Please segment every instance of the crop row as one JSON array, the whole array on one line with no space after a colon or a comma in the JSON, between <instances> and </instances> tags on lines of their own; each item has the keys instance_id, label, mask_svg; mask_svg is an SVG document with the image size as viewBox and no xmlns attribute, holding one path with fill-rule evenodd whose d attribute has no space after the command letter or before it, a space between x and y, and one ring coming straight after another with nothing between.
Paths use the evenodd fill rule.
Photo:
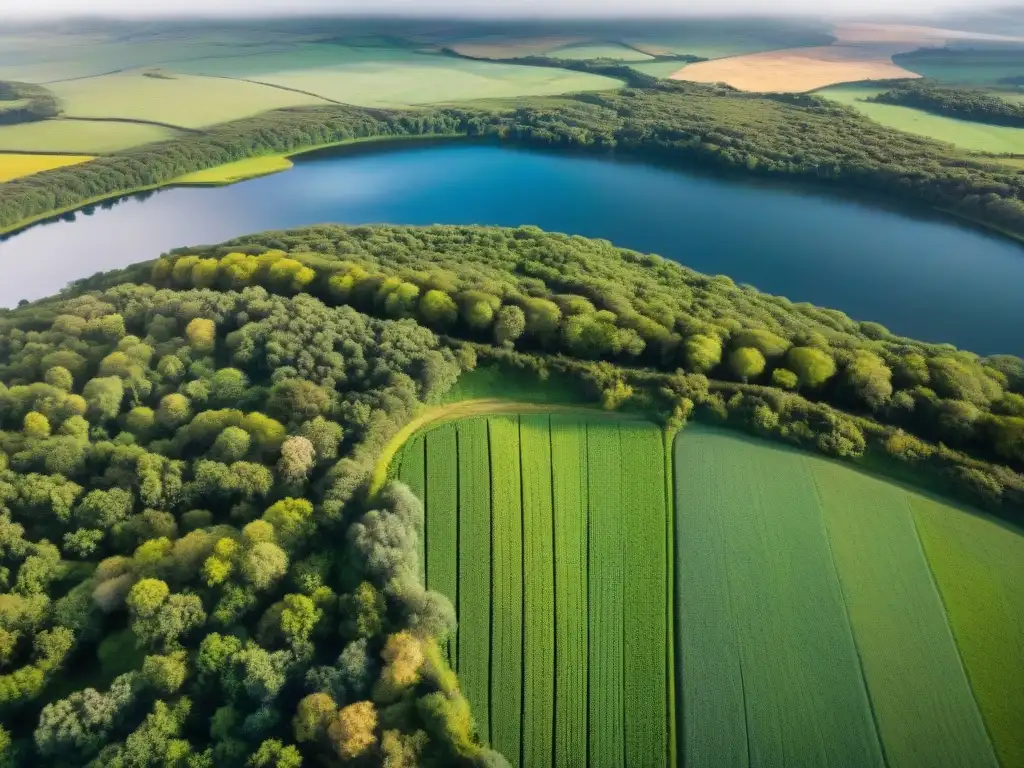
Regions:
<instances>
[{"instance_id":1,"label":"crop row","mask_svg":"<svg viewBox=\"0 0 1024 768\"><path fill-rule=\"evenodd\" d=\"M484 738L489 738L490 607L491 599L491 488L487 422L483 419L469 419L457 423L458 449L458 496L458 617L458 673L461 677L463 691L474 711L480 732Z\"/></svg>"},{"instance_id":2,"label":"crop row","mask_svg":"<svg viewBox=\"0 0 1024 768\"><path fill-rule=\"evenodd\" d=\"M460 624L451 651L481 734L514 765L568 768L588 766L665 766L669 761L670 610L668 525L663 440L657 427L559 415L468 419L427 431L425 443L412 439L402 454L400 476L427 497L427 585L454 598ZM455 587L442 559L455 563Z\"/></svg>"},{"instance_id":3,"label":"crop row","mask_svg":"<svg viewBox=\"0 0 1024 768\"><path fill-rule=\"evenodd\" d=\"M444 424L426 435L426 584L428 588L449 596L455 603L458 598L458 521L457 517L458 483L457 434L454 424ZM448 640L448 659L454 668L457 657L457 635Z\"/></svg>"}]
</instances>

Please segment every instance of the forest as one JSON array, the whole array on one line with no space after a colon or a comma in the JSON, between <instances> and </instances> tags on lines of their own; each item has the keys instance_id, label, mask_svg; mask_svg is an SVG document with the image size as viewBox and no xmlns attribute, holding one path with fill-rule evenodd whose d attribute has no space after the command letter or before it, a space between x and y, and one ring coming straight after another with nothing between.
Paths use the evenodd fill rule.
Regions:
<instances>
[{"instance_id":1,"label":"forest","mask_svg":"<svg viewBox=\"0 0 1024 768\"><path fill-rule=\"evenodd\" d=\"M877 95L868 100L915 108L950 117L997 125L1016 127L1024 127L1024 105L1007 101L990 92L960 88L945 88L929 82L908 81Z\"/></svg>"},{"instance_id":2,"label":"forest","mask_svg":"<svg viewBox=\"0 0 1024 768\"><path fill-rule=\"evenodd\" d=\"M468 136L590 152L623 152L655 158L662 162L776 178L789 178L884 195L950 211L1019 235L1024 234L1024 180L1010 169L937 143L882 127L854 111L813 96L769 96L739 93L728 88L664 81L650 87L550 99L536 98L507 107L389 110L348 107L295 108L218 126L188 137L129 150L76 166L15 180L0 187L0 231L14 229L30 221L108 198L166 184L181 175L254 156L287 153L357 138L432 135Z\"/></svg>"},{"instance_id":3,"label":"forest","mask_svg":"<svg viewBox=\"0 0 1024 768\"><path fill-rule=\"evenodd\" d=\"M0 125L33 122L43 120L57 116L60 112L58 101L48 90L41 86L23 83L0 81Z\"/></svg>"},{"instance_id":4,"label":"forest","mask_svg":"<svg viewBox=\"0 0 1024 768\"><path fill-rule=\"evenodd\" d=\"M347 760L350 764L501 766L505 759L485 746L443 648L455 625L452 604L421 581L422 503L401 484L369 488L382 449L424 404L439 402L464 373L483 363L576 380L596 407L643 411L676 430L690 417L716 420L850 461L872 461L946 488L1011 519L1024 507L1024 359L988 357L893 336L880 325L853 321L838 312L773 297L603 242L521 228L326 226L251 236L220 246L176 251L158 260L78 282L59 296L0 313L0 675L0 764L289 768Z\"/></svg>"}]
</instances>

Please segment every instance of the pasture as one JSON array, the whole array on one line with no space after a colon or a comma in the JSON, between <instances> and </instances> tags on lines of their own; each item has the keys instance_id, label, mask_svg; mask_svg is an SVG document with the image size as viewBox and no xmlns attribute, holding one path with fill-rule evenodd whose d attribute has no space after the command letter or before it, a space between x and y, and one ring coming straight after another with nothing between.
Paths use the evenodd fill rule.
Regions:
<instances>
[{"instance_id":1,"label":"pasture","mask_svg":"<svg viewBox=\"0 0 1024 768\"><path fill-rule=\"evenodd\" d=\"M0 153L0 183L46 171L78 164L86 162L95 158L88 155L57 155Z\"/></svg>"},{"instance_id":2,"label":"pasture","mask_svg":"<svg viewBox=\"0 0 1024 768\"><path fill-rule=\"evenodd\" d=\"M819 91L817 95L853 108L870 118L888 127L955 145L964 149L996 153L1024 154L1024 129L973 122L933 114L909 107L871 102L867 99L882 92L882 88L860 85L830 87Z\"/></svg>"}]
</instances>

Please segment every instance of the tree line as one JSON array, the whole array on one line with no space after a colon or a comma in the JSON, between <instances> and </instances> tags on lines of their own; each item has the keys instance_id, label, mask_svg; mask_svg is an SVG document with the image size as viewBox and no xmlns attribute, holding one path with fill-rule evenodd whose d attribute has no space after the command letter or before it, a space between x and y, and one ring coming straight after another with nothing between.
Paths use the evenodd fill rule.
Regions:
<instances>
[{"instance_id":1,"label":"tree line","mask_svg":"<svg viewBox=\"0 0 1024 768\"><path fill-rule=\"evenodd\" d=\"M60 113L59 104L55 96L48 90L42 86L20 82L0 81L0 125L6 125L39 121L55 117Z\"/></svg>"},{"instance_id":2,"label":"tree line","mask_svg":"<svg viewBox=\"0 0 1024 768\"><path fill-rule=\"evenodd\" d=\"M942 344L928 344L894 335L879 324L853 321L842 313L763 294L722 277L709 277L662 258L617 248L605 242L548 233L532 228L506 229L440 226L418 229L384 226L347 228L327 226L244 237L224 246L179 251L155 262L149 279L158 286L176 289L199 287L226 289L255 285L286 296L305 291L334 306L345 305L376 317L411 319L449 337L535 354L539 353L645 369L705 375L708 379L788 392L904 430L910 435L1019 472L1024 468L1024 360L1005 354L985 358Z\"/></svg>"},{"instance_id":3,"label":"tree line","mask_svg":"<svg viewBox=\"0 0 1024 768\"><path fill-rule=\"evenodd\" d=\"M1012 127L1024 127L1024 105L1010 102L990 92L960 88L946 88L930 82L908 81L868 99L875 102L906 106L941 115L988 124Z\"/></svg>"},{"instance_id":4,"label":"tree line","mask_svg":"<svg viewBox=\"0 0 1024 768\"><path fill-rule=\"evenodd\" d=\"M503 141L604 152L616 149L672 163L772 177L803 179L849 189L866 190L945 209L1024 235L1024 178L982 158L973 159L933 141L890 130L848 108L811 96L769 96L739 93L729 88L660 80L649 87L562 97L526 99L518 107L490 110L471 108L383 110L336 106L284 110L215 127L206 132L129 150L79 165L14 180L0 188L0 230L92 200L168 183L179 175L258 155L285 152L355 138L438 134L494 137Z\"/></svg>"}]
</instances>

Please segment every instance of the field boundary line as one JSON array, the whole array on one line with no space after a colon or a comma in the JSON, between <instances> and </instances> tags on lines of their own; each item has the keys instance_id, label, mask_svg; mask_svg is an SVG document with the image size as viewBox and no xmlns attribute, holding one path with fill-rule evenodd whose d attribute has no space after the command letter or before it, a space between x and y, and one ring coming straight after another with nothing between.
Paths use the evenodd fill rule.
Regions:
<instances>
[{"instance_id":1,"label":"field boundary line","mask_svg":"<svg viewBox=\"0 0 1024 768\"><path fill-rule=\"evenodd\" d=\"M907 507L915 540L927 567L930 582L938 597L947 629L952 639L958 662L988 741L996 764L1002 764L986 717L977 696L972 678L963 656L963 651L954 628L947 604L921 536L914 508L904 492L903 499Z\"/></svg>"},{"instance_id":2,"label":"field boundary line","mask_svg":"<svg viewBox=\"0 0 1024 768\"><path fill-rule=\"evenodd\" d=\"M836 579L843 605L849 632L857 659L861 681L868 705L874 731L879 747L883 765L889 766L890 762L882 735L878 717L868 681L861 651L853 625L848 598L833 550L830 530L824 512L824 502L819 485L819 480L805 455L801 460L801 464L807 469L818 504L818 511L824 534L829 560Z\"/></svg>"}]
</instances>

